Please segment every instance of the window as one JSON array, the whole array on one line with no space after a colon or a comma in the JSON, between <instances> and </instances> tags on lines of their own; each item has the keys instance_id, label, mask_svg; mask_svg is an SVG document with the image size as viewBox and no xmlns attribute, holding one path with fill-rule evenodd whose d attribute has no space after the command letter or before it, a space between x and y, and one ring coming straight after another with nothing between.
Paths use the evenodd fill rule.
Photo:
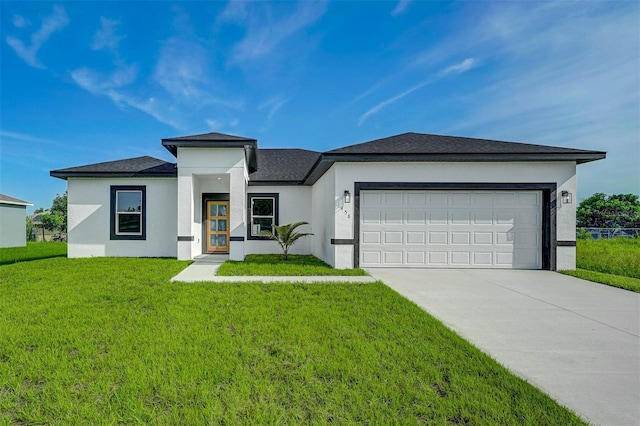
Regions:
<instances>
[{"instance_id":1,"label":"window","mask_svg":"<svg viewBox=\"0 0 640 426\"><path fill-rule=\"evenodd\" d=\"M111 217L110 236L111 240L146 240L146 186L111 186Z\"/></svg>"},{"instance_id":2,"label":"window","mask_svg":"<svg viewBox=\"0 0 640 426\"><path fill-rule=\"evenodd\" d=\"M268 239L268 237L261 235L261 232L267 230L272 231L272 225L278 225L278 194L248 194L249 225L248 234L248 239Z\"/></svg>"}]
</instances>

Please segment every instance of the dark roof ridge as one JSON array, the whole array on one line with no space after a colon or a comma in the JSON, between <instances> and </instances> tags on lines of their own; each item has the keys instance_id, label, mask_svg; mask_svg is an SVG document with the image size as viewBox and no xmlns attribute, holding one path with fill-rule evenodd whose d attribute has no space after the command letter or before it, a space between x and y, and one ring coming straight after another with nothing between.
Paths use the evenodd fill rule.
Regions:
<instances>
[{"instance_id":1,"label":"dark roof ridge","mask_svg":"<svg viewBox=\"0 0 640 426\"><path fill-rule=\"evenodd\" d=\"M163 138L162 141L257 141L253 138L248 138L241 136L227 134L216 132L209 132L207 133L175 137L167 138Z\"/></svg>"},{"instance_id":2,"label":"dark roof ridge","mask_svg":"<svg viewBox=\"0 0 640 426\"><path fill-rule=\"evenodd\" d=\"M591 154L604 152L535 144L458 136L454 136L409 132L333 149L322 153L330 155L352 155L356 154L377 155L381 154L388 155L423 154L435 155L476 154L521 154L584 153Z\"/></svg>"}]
</instances>

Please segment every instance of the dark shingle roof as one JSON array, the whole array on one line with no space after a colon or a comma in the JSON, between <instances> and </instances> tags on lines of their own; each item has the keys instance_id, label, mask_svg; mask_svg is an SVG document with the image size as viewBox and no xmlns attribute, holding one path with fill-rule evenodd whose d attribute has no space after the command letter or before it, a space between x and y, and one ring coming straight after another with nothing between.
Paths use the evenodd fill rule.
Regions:
<instances>
[{"instance_id":1,"label":"dark shingle roof","mask_svg":"<svg viewBox=\"0 0 640 426\"><path fill-rule=\"evenodd\" d=\"M143 156L134 158L114 161L105 162L70 168L54 170L50 172L51 176L65 179L69 177L177 177L176 165L150 156Z\"/></svg>"},{"instance_id":2,"label":"dark shingle roof","mask_svg":"<svg viewBox=\"0 0 640 426\"><path fill-rule=\"evenodd\" d=\"M207 133L198 135L162 139L162 144L176 156L178 147L227 148L244 148L250 173L249 184L299 184L312 185L336 162L422 161L574 161L578 164L605 158L606 152L530 144L460 137L413 133L406 133L340 148L322 153L301 149L257 149L257 140L218 133ZM62 178L75 177L177 177L176 164L149 157L139 157L131 159L101 163L51 171L51 176Z\"/></svg>"},{"instance_id":3,"label":"dark shingle roof","mask_svg":"<svg viewBox=\"0 0 640 426\"><path fill-rule=\"evenodd\" d=\"M0 194L0 204L7 204L18 205L29 206L33 205L32 203L2 194Z\"/></svg>"},{"instance_id":4,"label":"dark shingle roof","mask_svg":"<svg viewBox=\"0 0 640 426\"><path fill-rule=\"evenodd\" d=\"M162 141L246 141L256 141L255 139L232 135L225 134L214 132L208 133L188 136L184 136L171 138L166 138Z\"/></svg>"},{"instance_id":5,"label":"dark shingle roof","mask_svg":"<svg viewBox=\"0 0 640 426\"><path fill-rule=\"evenodd\" d=\"M177 153L177 147L237 147L241 148L246 145L256 146L257 140L255 139L247 138L239 136L225 134L214 132L210 133L162 139L162 145L175 156Z\"/></svg>"},{"instance_id":6,"label":"dark shingle roof","mask_svg":"<svg viewBox=\"0 0 640 426\"><path fill-rule=\"evenodd\" d=\"M521 143L497 141L493 140L415 133L405 133L397 135L336 149L327 152L324 154L381 154L385 155L404 154L443 154L447 155L456 154L567 154L594 153L594 151Z\"/></svg>"},{"instance_id":7,"label":"dark shingle roof","mask_svg":"<svg viewBox=\"0 0 640 426\"><path fill-rule=\"evenodd\" d=\"M258 170L250 174L249 178L252 183L261 182L281 182L302 183L309 172L322 155L318 152L301 149L257 149L257 162Z\"/></svg>"}]
</instances>

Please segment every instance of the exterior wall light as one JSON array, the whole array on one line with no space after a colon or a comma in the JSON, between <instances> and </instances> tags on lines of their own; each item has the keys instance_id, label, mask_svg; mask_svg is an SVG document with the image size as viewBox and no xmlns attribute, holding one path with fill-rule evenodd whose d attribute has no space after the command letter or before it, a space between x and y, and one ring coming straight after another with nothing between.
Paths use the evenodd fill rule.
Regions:
<instances>
[{"instance_id":1,"label":"exterior wall light","mask_svg":"<svg viewBox=\"0 0 640 426\"><path fill-rule=\"evenodd\" d=\"M350 203L351 201L351 195L349 191L347 190L345 190L344 193L344 203Z\"/></svg>"},{"instance_id":2,"label":"exterior wall light","mask_svg":"<svg viewBox=\"0 0 640 426\"><path fill-rule=\"evenodd\" d=\"M561 195L563 204L571 204L572 202L572 195L569 191L563 190L562 192L561 190Z\"/></svg>"}]
</instances>

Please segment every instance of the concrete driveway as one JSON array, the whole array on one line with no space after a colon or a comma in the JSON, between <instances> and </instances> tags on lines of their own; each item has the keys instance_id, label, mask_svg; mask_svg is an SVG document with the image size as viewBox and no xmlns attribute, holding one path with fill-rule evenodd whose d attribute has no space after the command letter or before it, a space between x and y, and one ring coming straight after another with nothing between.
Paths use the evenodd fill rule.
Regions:
<instances>
[{"instance_id":1,"label":"concrete driveway","mask_svg":"<svg viewBox=\"0 0 640 426\"><path fill-rule=\"evenodd\" d=\"M367 271L430 313L512 371L544 391L591 423L606 425L640 425L640 294L602 285L547 271L497 270L385 269L375 268Z\"/></svg>"}]
</instances>

